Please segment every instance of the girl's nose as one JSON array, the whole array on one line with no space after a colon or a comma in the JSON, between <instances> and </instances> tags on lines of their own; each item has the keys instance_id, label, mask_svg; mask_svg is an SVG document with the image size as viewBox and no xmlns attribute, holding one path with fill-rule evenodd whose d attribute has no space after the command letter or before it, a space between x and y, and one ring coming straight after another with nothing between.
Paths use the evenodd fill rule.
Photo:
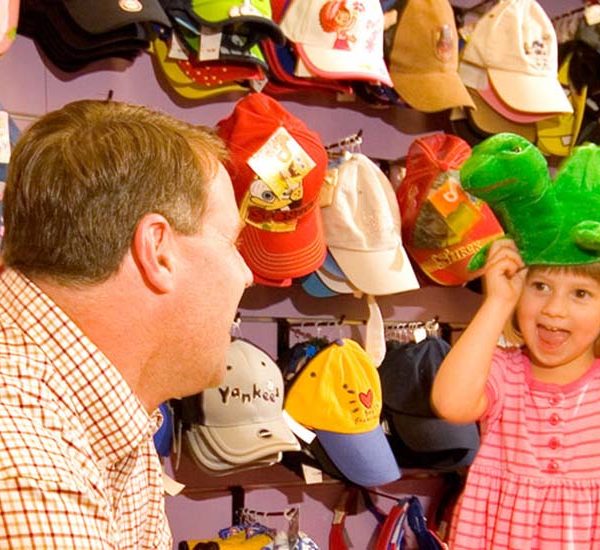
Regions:
<instances>
[{"instance_id":1,"label":"girl's nose","mask_svg":"<svg viewBox=\"0 0 600 550\"><path fill-rule=\"evenodd\" d=\"M552 293L547 299L542 309L542 312L548 315L553 316L561 316L565 314L566 310L566 305L564 300L562 296L558 293Z\"/></svg>"}]
</instances>

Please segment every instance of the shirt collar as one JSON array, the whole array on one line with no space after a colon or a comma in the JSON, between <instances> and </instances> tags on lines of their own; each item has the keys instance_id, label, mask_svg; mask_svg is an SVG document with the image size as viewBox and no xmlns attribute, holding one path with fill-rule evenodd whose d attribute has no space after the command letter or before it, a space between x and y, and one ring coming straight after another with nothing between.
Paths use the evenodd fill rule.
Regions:
<instances>
[{"instance_id":1,"label":"shirt collar","mask_svg":"<svg viewBox=\"0 0 600 550\"><path fill-rule=\"evenodd\" d=\"M47 383L51 385L52 375L61 377L64 385L72 390L71 396L61 396L63 401L79 418L86 432L93 452L100 463L113 464L128 455L146 439L150 438L156 429L160 414L149 415L119 371L70 318L38 287L18 271L7 267L0 276L0 309L26 334L26 338L40 349L52 368Z\"/></svg>"}]
</instances>

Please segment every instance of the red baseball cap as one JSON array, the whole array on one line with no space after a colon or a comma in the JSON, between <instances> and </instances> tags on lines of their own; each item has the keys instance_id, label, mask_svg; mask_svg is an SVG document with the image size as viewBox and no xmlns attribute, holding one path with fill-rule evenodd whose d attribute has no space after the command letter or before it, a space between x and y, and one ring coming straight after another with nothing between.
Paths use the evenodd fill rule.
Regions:
<instances>
[{"instance_id":1,"label":"red baseball cap","mask_svg":"<svg viewBox=\"0 0 600 550\"><path fill-rule=\"evenodd\" d=\"M303 276L316 270L325 261L326 247L318 200L327 167L327 154L318 134L308 129L302 121L290 113L276 100L262 93L250 93L237 102L232 113L217 124L217 133L226 142L231 154L225 164L233 183L237 204L242 218L247 224L241 235L240 252L255 275L255 282L265 284Z\"/></svg>"},{"instance_id":2,"label":"red baseball cap","mask_svg":"<svg viewBox=\"0 0 600 550\"><path fill-rule=\"evenodd\" d=\"M461 189L459 169L471 154L471 148L465 140L451 134L437 133L414 140L409 148L406 160L406 174L396 193L401 213L403 243L409 255L429 278L442 285L462 285L475 276L467 267L470 260L484 245L502 235L503 230L488 205Z\"/></svg>"}]
</instances>

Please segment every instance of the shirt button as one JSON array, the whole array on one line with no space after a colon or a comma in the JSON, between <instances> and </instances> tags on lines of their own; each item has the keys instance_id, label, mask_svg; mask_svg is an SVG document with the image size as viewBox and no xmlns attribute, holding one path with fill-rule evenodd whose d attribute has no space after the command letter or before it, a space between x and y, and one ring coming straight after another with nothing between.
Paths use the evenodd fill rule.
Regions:
<instances>
[{"instance_id":1,"label":"shirt button","mask_svg":"<svg viewBox=\"0 0 600 550\"><path fill-rule=\"evenodd\" d=\"M551 425L556 426L560 421L560 417L557 413L553 413L549 418L549 421Z\"/></svg>"},{"instance_id":2,"label":"shirt button","mask_svg":"<svg viewBox=\"0 0 600 550\"><path fill-rule=\"evenodd\" d=\"M559 468L559 465L557 461L553 460L551 460L548 464L547 468L550 473L553 473L558 472Z\"/></svg>"},{"instance_id":3,"label":"shirt button","mask_svg":"<svg viewBox=\"0 0 600 550\"><path fill-rule=\"evenodd\" d=\"M560 442L558 438L554 437L552 437L549 441L549 447L554 450L558 449L560 446Z\"/></svg>"}]
</instances>

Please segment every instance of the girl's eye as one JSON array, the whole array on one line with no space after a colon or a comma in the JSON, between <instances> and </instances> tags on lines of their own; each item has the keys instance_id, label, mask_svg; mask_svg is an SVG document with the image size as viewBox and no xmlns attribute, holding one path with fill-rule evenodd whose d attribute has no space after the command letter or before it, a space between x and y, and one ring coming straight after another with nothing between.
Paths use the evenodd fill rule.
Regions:
<instances>
[{"instance_id":1,"label":"girl's eye","mask_svg":"<svg viewBox=\"0 0 600 550\"><path fill-rule=\"evenodd\" d=\"M532 283L532 287L536 290L541 292L546 290L548 289L548 285L545 283L538 281L533 281Z\"/></svg>"},{"instance_id":2,"label":"girl's eye","mask_svg":"<svg viewBox=\"0 0 600 550\"><path fill-rule=\"evenodd\" d=\"M575 296L579 299L583 299L589 296L590 296L590 294L587 290L581 289L576 289L574 293L575 293Z\"/></svg>"}]
</instances>

